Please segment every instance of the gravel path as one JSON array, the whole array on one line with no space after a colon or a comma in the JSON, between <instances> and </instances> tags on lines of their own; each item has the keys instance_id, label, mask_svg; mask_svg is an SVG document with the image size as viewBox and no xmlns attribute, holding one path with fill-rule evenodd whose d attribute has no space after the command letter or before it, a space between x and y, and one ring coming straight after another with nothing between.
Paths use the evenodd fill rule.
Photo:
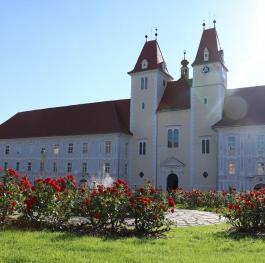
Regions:
<instances>
[{"instance_id":1,"label":"gravel path","mask_svg":"<svg viewBox=\"0 0 265 263\"><path fill-rule=\"evenodd\" d=\"M185 227L194 226L207 225L225 223L226 221L222 216L221 218L218 214L211 212L207 212L195 210L181 209L176 209L174 213L170 213L170 212L166 214L166 218L170 219L172 221L173 225L180 227ZM84 223L89 221L85 218L78 217L74 217L70 219L70 222L75 225L76 224ZM127 222L129 225L133 224L133 220L128 219Z\"/></svg>"},{"instance_id":2,"label":"gravel path","mask_svg":"<svg viewBox=\"0 0 265 263\"><path fill-rule=\"evenodd\" d=\"M166 217L172 221L174 225L181 227L196 226L203 225L207 225L224 223L226 222L224 218L219 216L220 215L211 212L207 212L195 210L181 209L175 209L177 210L173 213L167 213Z\"/></svg>"}]
</instances>

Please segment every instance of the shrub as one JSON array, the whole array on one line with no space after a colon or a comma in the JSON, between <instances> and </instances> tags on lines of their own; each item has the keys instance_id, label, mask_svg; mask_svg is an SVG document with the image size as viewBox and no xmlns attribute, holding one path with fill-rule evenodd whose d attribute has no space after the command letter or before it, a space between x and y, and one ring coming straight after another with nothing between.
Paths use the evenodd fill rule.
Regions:
<instances>
[{"instance_id":1,"label":"shrub","mask_svg":"<svg viewBox=\"0 0 265 263\"><path fill-rule=\"evenodd\" d=\"M234 227L238 228L236 229L247 231L252 230L265 229L265 189L257 191L252 191L248 193L243 193L237 196L234 201L229 203L226 211L224 215Z\"/></svg>"},{"instance_id":2,"label":"shrub","mask_svg":"<svg viewBox=\"0 0 265 263\"><path fill-rule=\"evenodd\" d=\"M90 222L91 227L98 229L105 230L111 230L112 232L116 232L125 227L125 218L129 217L128 210L128 198L130 197L131 193L126 182L120 179L116 180L111 187L105 187L102 185L100 185L85 197L84 204L83 203L84 210L82 215L88 218Z\"/></svg>"},{"instance_id":3,"label":"shrub","mask_svg":"<svg viewBox=\"0 0 265 263\"><path fill-rule=\"evenodd\" d=\"M74 198L77 190L74 176L68 176L61 178L53 179L49 178L36 180L33 187L27 187L23 192L25 197L23 213L21 220L24 221L28 221L34 224L42 224L44 223L54 225L61 225L67 222L72 215L75 207L75 203L76 199ZM21 185L22 188L22 182Z\"/></svg>"},{"instance_id":4,"label":"shrub","mask_svg":"<svg viewBox=\"0 0 265 263\"><path fill-rule=\"evenodd\" d=\"M167 198L166 194L160 191L155 189L148 183L144 188L140 188L134 192L130 199L130 212L132 219L134 217L135 227L138 232L150 232L155 231L164 226L168 226L168 222L165 218L165 213L169 208L173 209L170 211L174 212L175 200L171 197Z\"/></svg>"},{"instance_id":5,"label":"shrub","mask_svg":"<svg viewBox=\"0 0 265 263\"><path fill-rule=\"evenodd\" d=\"M234 200L236 193L234 192L231 193L223 191L217 191L213 190L202 192L204 191L197 190L195 189L191 191L184 191L180 188L170 192L169 195L173 197L175 201L175 202L183 207L188 208L203 208L207 210L219 209L223 209L226 208L227 204L232 201Z\"/></svg>"},{"instance_id":6,"label":"shrub","mask_svg":"<svg viewBox=\"0 0 265 263\"><path fill-rule=\"evenodd\" d=\"M21 208L21 203L23 199L23 195L22 194L18 183L19 181L19 175L16 171L12 169L8 169L6 172L2 182L0 182L0 223L4 222L17 211Z\"/></svg>"}]
</instances>

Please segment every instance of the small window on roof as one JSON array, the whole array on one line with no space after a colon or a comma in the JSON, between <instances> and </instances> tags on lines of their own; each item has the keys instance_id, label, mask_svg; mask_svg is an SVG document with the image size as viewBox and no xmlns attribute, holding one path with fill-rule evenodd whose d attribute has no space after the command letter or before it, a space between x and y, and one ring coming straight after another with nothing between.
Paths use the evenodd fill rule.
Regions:
<instances>
[{"instance_id":1,"label":"small window on roof","mask_svg":"<svg viewBox=\"0 0 265 263\"><path fill-rule=\"evenodd\" d=\"M204 52L204 61L208 61L209 59L209 51L207 47L205 47Z\"/></svg>"},{"instance_id":2,"label":"small window on roof","mask_svg":"<svg viewBox=\"0 0 265 263\"><path fill-rule=\"evenodd\" d=\"M141 68L143 69L147 69L148 67L148 61L145 59L143 59L141 63Z\"/></svg>"}]
</instances>

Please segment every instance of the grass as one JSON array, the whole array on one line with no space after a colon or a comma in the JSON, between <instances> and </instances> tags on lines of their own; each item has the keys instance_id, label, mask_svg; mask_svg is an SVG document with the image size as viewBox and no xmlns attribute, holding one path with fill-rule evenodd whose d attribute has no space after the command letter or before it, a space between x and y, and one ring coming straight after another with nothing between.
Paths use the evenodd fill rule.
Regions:
<instances>
[{"instance_id":1,"label":"grass","mask_svg":"<svg viewBox=\"0 0 265 263\"><path fill-rule=\"evenodd\" d=\"M108 238L81 236L60 232L38 231L7 229L0 231L0 262L18 263L39 262L37 263L62 262L76 263L83 262L116 262L128 263L139 262L190 262L204 262L261 262L265 257L265 240L260 238L239 236L240 235L229 235L227 232L229 226L224 224L218 225L183 228L174 228L163 238L158 239L130 237L126 238Z\"/></svg>"}]
</instances>

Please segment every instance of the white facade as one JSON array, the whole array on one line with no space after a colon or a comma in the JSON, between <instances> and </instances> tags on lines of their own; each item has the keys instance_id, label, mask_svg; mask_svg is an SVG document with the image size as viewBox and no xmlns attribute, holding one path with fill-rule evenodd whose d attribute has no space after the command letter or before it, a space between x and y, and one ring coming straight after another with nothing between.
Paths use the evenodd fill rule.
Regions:
<instances>
[{"instance_id":1,"label":"white facade","mask_svg":"<svg viewBox=\"0 0 265 263\"><path fill-rule=\"evenodd\" d=\"M109 175L113 178L123 178L128 180L128 176L129 164L128 160L129 148L129 136L122 134L98 134L96 135L61 136L34 138L8 139L0 140L0 154L1 166L6 167L11 167L18 170L23 174L28 174L33 180L40 177L50 177L55 178L59 176L64 176L69 173L76 176L79 182L83 179L87 180L90 184L102 182Z\"/></svg>"},{"instance_id":2,"label":"white facade","mask_svg":"<svg viewBox=\"0 0 265 263\"><path fill-rule=\"evenodd\" d=\"M252 189L261 184L265 184L265 174L264 170L265 158L265 126L250 126L248 127L240 127L218 128L218 133L219 137L218 144L219 144L218 151L218 189L229 189L229 187L235 188L241 190L247 190Z\"/></svg>"}]
</instances>

